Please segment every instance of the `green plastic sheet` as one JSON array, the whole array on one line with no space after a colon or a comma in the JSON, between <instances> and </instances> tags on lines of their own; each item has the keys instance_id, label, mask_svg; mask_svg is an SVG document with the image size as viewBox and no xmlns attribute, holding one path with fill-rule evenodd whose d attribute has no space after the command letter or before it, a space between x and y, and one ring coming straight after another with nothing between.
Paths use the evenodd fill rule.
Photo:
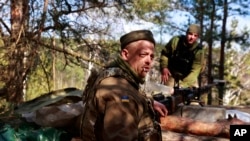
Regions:
<instances>
[{"instance_id":1,"label":"green plastic sheet","mask_svg":"<svg viewBox=\"0 0 250 141\"><path fill-rule=\"evenodd\" d=\"M4 123L0 123L0 141L69 141L71 140L71 136L66 132L63 130L58 129L49 127L40 127L32 125L26 124L16 127L9 124Z\"/></svg>"}]
</instances>

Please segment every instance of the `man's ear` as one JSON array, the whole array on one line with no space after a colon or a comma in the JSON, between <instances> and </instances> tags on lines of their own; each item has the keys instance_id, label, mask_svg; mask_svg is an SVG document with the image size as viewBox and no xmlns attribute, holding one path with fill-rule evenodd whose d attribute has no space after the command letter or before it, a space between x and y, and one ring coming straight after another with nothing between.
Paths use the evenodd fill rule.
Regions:
<instances>
[{"instance_id":1,"label":"man's ear","mask_svg":"<svg viewBox=\"0 0 250 141\"><path fill-rule=\"evenodd\" d=\"M122 49L121 53L121 57L125 60L127 60L128 56L128 50L126 49Z\"/></svg>"}]
</instances>

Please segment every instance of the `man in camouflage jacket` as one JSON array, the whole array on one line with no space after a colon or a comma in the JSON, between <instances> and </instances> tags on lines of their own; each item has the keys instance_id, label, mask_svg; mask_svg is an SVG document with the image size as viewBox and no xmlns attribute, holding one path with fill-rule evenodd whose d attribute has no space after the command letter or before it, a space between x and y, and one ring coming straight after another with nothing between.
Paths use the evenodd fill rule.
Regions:
<instances>
[{"instance_id":1,"label":"man in camouflage jacket","mask_svg":"<svg viewBox=\"0 0 250 141\"><path fill-rule=\"evenodd\" d=\"M159 125L156 121L155 110L162 116L167 116L167 110L164 105L149 98L142 92L140 90L140 84L144 84L144 79L152 66L154 57L155 41L151 32L147 30L137 30L124 35L120 38L121 46L121 52L115 60L103 69L97 72L93 71L84 90L83 99L85 106L81 120L81 137L83 141L161 141L161 134Z\"/></svg>"}]
</instances>

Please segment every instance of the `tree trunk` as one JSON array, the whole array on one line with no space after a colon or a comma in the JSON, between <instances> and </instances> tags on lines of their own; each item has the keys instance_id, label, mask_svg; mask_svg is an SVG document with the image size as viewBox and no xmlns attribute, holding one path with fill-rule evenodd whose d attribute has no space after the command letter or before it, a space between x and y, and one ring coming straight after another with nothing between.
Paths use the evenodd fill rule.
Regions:
<instances>
[{"instance_id":1,"label":"tree trunk","mask_svg":"<svg viewBox=\"0 0 250 141\"><path fill-rule=\"evenodd\" d=\"M10 44L8 44L8 53L9 59L8 57L9 62L7 70L9 75L7 77L6 87L8 95L8 100L14 103L19 103L23 101L23 97L24 87L26 76L28 68L27 68L24 63L28 60L24 60L25 56L27 57L25 54L25 39L22 38L25 36L25 29L26 25L25 21L27 20L26 14L28 13L28 0L11 0L11 31Z\"/></svg>"},{"instance_id":2,"label":"tree trunk","mask_svg":"<svg viewBox=\"0 0 250 141\"><path fill-rule=\"evenodd\" d=\"M215 5L216 7L214 0L211 1L212 5L212 11L210 17L211 21L210 22L210 29L208 31L209 35L208 33L209 38L208 39L208 83L211 84L213 83L212 68L212 64L213 64L212 60L213 56L212 58L212 52L213 38L212 38L214 31L213 32L214 26L214 18L216 14L216 9ZM208 105L212 105L212 92L210 91L207 96L207 103Z\"/></svg>"},{"instance_id":3,"label":"tree trunk","mask_svg":"<svg viewBox=\"0 0 250 141\"><path fill-rule=\"evenodd\" d=\"M223 13L222 25L221 40L221 44L220 57L219 74L219 78L220 80L224 80L224 69L225 55L225 51L226 35L226 29L227 31L226 27L228 15L228 1L226 0L224 0L224 7L223 11L224 15ZM219 92L219 105L223 105L223 99L224 89L224 85L220 85L218 88Z\"/></svg>"}]
</instances>

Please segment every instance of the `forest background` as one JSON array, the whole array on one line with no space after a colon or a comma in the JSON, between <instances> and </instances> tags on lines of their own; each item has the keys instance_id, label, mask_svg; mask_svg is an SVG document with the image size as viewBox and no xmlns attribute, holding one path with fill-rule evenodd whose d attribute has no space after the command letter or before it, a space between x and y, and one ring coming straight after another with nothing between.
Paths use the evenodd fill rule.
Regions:
<instances>
[{"instance_id":1,"label":"forest background","mask_svg":"<svg viewBox=\"0 0 250 141\"><path fill-rule=\"evenodd\" d=\"M250 77L249 61L250 29L249 25L250 9L250 0L173 0L107 0L42 0L1 0L0 3L0 51L0 88L0 111L3 111L23 102L33 99L45 93L55 90L70 87L75 87L83 90L92 67L99 68L116 56L119 49L119 37L125 33L137 29L150 29L154 34L157 40L157 51L155 65L149 79L158 83L160 78L158 63L158 59L160 52L171 36L177 35L185 33L187 26L192 23L196 23L200 25L202 35L199 42L204 45L206 50L206 68L203 74L204 78L203 83L208 84L213 83L214 80L226 80L225 85L221 85L216 92L208 94L207 103L217 105L249 105Z\"/></svg>"}]
</instances>

